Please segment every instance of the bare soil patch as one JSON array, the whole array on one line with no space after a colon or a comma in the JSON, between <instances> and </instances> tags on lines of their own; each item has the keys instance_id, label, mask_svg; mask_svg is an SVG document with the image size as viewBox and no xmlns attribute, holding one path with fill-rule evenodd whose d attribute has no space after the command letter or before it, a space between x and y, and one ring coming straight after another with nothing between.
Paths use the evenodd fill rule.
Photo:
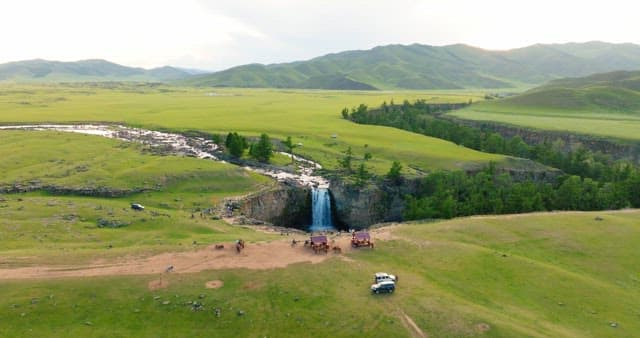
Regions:
<instances>
[{"instance_id":1,"label":"bare soil patch","mask_svg":"<svg viewBox=\"0 0 640 338\"><path fill-rule=\"evenodd\" d=\"M217 244L224 244L224 249L215 249L215 243L204 248L192 251L164 253L146 257L138 256L126 256L111 260L100 259L88 264L35 266L0 269L0 280L19 279L31 279L127 275L142 275L168 273L193 273L208 270L246 268L259 270L279 268L283 268L291 264L308 262L313 264L321 262L331 257L340 256L331 252L316 254L311 250L303 245L305 239L308 239L308 235L299 234L293 234L271 242L247 243L245 249L238 254L235 249L235 243L230 242ZM347 234L335 234L330 237L332 246L340 246L343 254L355 250L370 250L365 248L361 249L352 249L350 245L351 236ZM379 228L377 234L373 234L374 239L385 236ZM291 242L294 237L299 242L293 247Z\"/></svg>"},{"instance_id":2,"label":"bare soil patch","mask_svg":"<svg viewBox=\"0 0 640 338\"><path fill-rule=\"evenodd\" d=\"M346 262L354 262L351 258L335 253L331 250L326 254L322 253L316 254L310 249L303 245L304 241L309 238L307 234L291 232L289 236L284 236L279 240L269 242L247 243L245 249L238 253L233 242L211 244L207 247L191 251L163 253L151 256L126 256L115 259L98 259L88 264L34 266L10 268L0 268L0 280L21 279L32 279L126 275L143 275L169 273L192 273L207 270L230 269L243 268L261 270L279 268L283 268L291 264L307 262L313 264L322 262L331 257L339 257ZM339 246L343 255L355 250L373 250L366 248L353 249L350 244L351 235L346 233L328 235L330 247ZM373 229L371 233L373 241L393 239L392 231L395 225ZM223 244L225 249L216 249L215 244ZM292 245L293 238L297 241L297 245Z\"/></svg>"},{"instance_id":3,"label":"bare soil patch","mask_svg":"<svg viewBox=\"0 0 640 338\"><path fill-rule=\"evenodd\" d=\"M220 280L213 280L205 283L205 287L207 288L214 289L221 288L224 284L224 282Z\"/></svg>"},{"instance_id":4,"label":"bare soil patch","mask_svg":"<svg viewBox=\"0 0 640 338\"><path fill-rule=\"evenodd\" d=\"M486 332L490 330L490 325L485 323L480 323L475 326L475 327L478 332Z\"/></svg>"},{"instance_id":5,"label":"bare soil patch","mask_svg":"<svg viewBox=\"0 0 640 338\"><path fill-rule=\"evenodd\" d=\"M169 281L165 279L160 279L156 280L153 280L148 283L148 289L152 291L155 290L167 288L169 285Z\"/></svg>"}]
</instances>

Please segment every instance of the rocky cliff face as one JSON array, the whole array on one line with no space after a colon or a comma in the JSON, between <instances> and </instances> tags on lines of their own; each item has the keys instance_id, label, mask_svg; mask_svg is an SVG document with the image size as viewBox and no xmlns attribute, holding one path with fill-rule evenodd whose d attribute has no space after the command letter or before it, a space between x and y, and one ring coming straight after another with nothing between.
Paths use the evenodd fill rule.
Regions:
<instances>
[{"instance_id":1,"label":"rocky cliff face","mask_svg":"<svg viewBox=\"0 0 640 338\"><path fill-rule=\"evenodd\" d=\"M276 226L292 227L299 229L306 230L311 223L311 199L310 188L291 185L279 184L277 187L250 195L237 202L238 211L243 215L247 217L271 223Z\"/></svg>"},{"instance_id":2,"label":"rocky cliff face","mask_svg":"<svg viewBox=\"0 0 640 338\"><path fill-rule=\"evenodd\" d=\"M362 188L351 185L344 182L335 180L331 182L331 188L334 217L339 227L347 229L360 229L365 228L373 224L383 222L402 221L405 203L404 198L405 195L415 192L420 182L419 178L414 180L406 180L400 184L393 184L389 182L385 182L377 184L372 184Z\"/></svg>"}]
</instances>

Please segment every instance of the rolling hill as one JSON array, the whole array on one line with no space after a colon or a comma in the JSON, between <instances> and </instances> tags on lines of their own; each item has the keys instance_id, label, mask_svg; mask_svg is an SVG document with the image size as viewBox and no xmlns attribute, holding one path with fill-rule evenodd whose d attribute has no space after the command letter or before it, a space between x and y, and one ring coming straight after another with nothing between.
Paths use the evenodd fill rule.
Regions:
<instances>
[{"instance_id":1,"label":"rolling hill","mask_svg":"<svg viewBox=\"0 0 640 338\"><path fill-rule=\"evenodd\" d=\"M632 44L613 44L602 42L561 44L540 44L504 51L492 51L461 44L438 47L420 44L383 46L361 51L349 51L322 56L306 61L267 65L253 64L236 67L216 73L198 76L181 81L182 84L199 86L240 87L310 88L325 89L444 89L481 88L505 88L536 85L553 79L619 70L640 70L640 46Z\"/></svg>"},{"instance_id":2,"label":"rolling hill","mask_svg":"<svg viewBox=\"0 0 640 338\"><path fill-rule=\"evenodd\" d=\"M158 68L148 69L129 67L98 59L69 62L52 61L36 59L32 60L4 63L0 65L0 81L25 82L72 82L95 81L141 81L162 82L183 79L192 75L189 71L167 66Z\"/></svg>"},{"instance_id":3,"label":"rolling hill","mask_svg":"<svg viewBox=\"0 0 640 338\"><path fill-rule=\"evenodd\" d=\"M570 109L627 112L640 112L640 71L618 71L607 73L600 73L585 77L554 80L545 85L530 90L520 95L508 98L494 104L501 105L528 107L536 107L560 109Z\"/></svg>"}]
</instances>

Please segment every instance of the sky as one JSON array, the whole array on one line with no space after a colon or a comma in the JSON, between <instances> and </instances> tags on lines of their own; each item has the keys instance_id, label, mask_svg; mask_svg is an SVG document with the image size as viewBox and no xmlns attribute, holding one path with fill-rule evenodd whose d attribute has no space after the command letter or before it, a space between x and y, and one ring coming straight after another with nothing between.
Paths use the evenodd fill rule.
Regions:
<instances>
[{"instance_id":1,"label":"sky","mask_svg":"<svg viewBox=\"0 0 640 338\"><path fill-rule=\"evenodd\" d=\"M640 8L636 1L624 0L593 1L555 0L446 0L441 1L427 0L256 0L252 1L232 0L3 0L0 4L0 63L37 58L50 60L71 61L86 59L103 59L126 65L148 68L167 65L208 70L218 70L249 63L277 63L308 59L326 54L348 50L369 49L379 45L416 43L440 46L450 44L463 43L487 49L511 49L538 43L583 42L597 40L616 43L630 42L640 44L640 22L637 18Z\"/></svg>"}]
</instances>

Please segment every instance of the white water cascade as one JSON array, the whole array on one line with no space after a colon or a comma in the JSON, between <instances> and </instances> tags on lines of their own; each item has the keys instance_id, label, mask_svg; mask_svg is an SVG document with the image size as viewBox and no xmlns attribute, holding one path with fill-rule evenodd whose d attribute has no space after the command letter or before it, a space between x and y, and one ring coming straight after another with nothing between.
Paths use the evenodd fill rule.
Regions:
<instances>
[{"instance_id":1,"label":"white water cascade","mask_svg":"<svg viewBox=\"0 0 640 338\"><path fill-rule=\"evenodd\" d=\"M334 230L331 211L331 203L329 191L327 188L322 188L314 187L312 191L312 224L309 231L317 231Z\"/></svg>"}]
</instances>

